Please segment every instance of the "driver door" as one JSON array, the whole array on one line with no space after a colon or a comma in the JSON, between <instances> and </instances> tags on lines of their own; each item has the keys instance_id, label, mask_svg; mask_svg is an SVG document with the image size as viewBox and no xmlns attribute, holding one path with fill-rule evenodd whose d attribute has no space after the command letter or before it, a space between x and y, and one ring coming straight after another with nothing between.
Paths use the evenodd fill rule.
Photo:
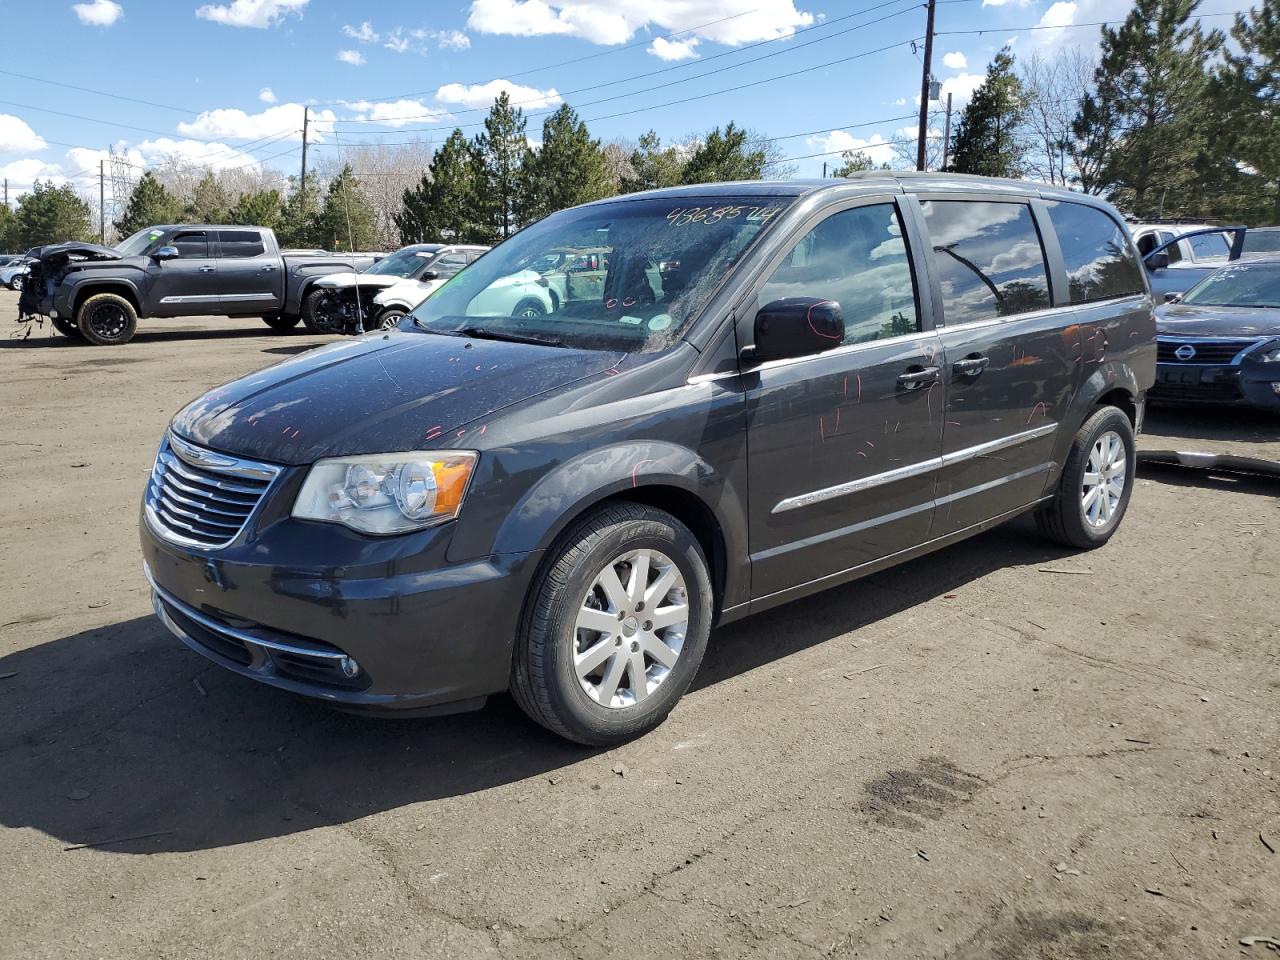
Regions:
<instances>
[{"instance_id":1,"label":"driver door","mask_svg":"<svg viewBox=\"0 0 1280 960\"><path fill-rule=\"evenodd\" d=\"M800 296L838 302L845 321L845 337L841 346L812 356L766 362L742 372L747 404L749 519L753 598L759 599L846 572L920 544L928 538L942 439L944 403L939 340L932 331L927 285L915 278L920 253L906 233L897 197L885 196L820 215L768 269L747 310L740 311L739 343L753 343L755 312L774 300Z\"/></svg>"},{"instance_id":2,"label":"driver door","mask_svg":"<svg viewBox=\"0 0 1280 960\"><path fill-rule=\"evenodd\" d=\"M151 279L150 301L153 306L152 314L160 316L194 316L220 313L220 303L217 265L208 230L189 230L180 232L161 242L159 246L173 246L179 251L179 258L163 261L152 258L147 269Z\"/></svg>"}]
</instances>

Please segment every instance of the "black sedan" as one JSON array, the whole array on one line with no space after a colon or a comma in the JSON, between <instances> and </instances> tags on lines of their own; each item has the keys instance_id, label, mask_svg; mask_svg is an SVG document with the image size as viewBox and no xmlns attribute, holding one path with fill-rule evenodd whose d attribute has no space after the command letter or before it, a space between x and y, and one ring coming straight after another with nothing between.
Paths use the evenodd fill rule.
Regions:
<instances>
[{"instance_id":1,"label":"black sedan","mask_svg":"<svg viewBox=\"0 0 1280 960\"><path fill-rule=\"evenodd\" d=\"M1154 399L1242 404L1280 412L1280 256L1232 262L1207 277L1185 294L1158 308L1158 378L1149 395Z\"/></svg>"}]
</instances>

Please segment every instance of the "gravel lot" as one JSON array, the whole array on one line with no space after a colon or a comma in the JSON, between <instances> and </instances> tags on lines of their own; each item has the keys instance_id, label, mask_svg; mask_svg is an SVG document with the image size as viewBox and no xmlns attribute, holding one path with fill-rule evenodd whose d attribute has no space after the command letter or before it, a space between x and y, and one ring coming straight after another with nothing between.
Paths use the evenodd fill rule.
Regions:
<instances>
[{"instance_id":1,"label":"gravel lot","mask_svg":"<svg viewBox=\"0 0 1280 960\"><path fill-rule=\"evenodd\" d=\"M432 721L379 721L336 714L221 671L174 641L152 617L136 544L137 501L168 415L205 388L323 342L309 335L273 336L258 322L143 322L137 341L120 349L86 348L38 329L29 340L0 342L0 827L0 957L268 957L789 957L1115 958L1264 956L1240 938L1280 934L1280 852L1280 701L1279 485L1175 470L1143 473L1121 532L1100 552L1075 556L1047 546L1021 521L898 569L717 631L696 687L658 732L618 750L595 752L562 743L525 720L505 696L477 714ZM1228 450L1280 458L1280 418L1154 411L1144 446ZM16 315L15 295L3 293L0 316Z\"/></svg>"}]
</instances>

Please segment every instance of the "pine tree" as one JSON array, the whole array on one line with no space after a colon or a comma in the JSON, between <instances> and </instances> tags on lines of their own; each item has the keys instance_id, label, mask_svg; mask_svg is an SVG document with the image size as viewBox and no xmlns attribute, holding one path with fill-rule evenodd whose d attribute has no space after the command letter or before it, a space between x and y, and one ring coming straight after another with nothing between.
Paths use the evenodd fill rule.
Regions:
<instances>
[{"instance_id":1,"label":"pine tree","mask_svg":"<svg viewBox=\"0 0 1280 960\"><path fill-rule=\"evenodd\" d=\"M842 164L834 170L832 176L839 178L849 177L852 173L874 170L887 170L891 169L890 163L884 163L877 167L869 154L862 150L852 149L843 152L841 156Z\"/></svg>"},{"instance_id":2,"label":"pine tree","mask_svg":"<svg viewBox=\"0 0 1280 960\"><path fill-rule=\"evenodd\" d=\"M568 104L564 104L544 120L542 145L538 150L526 152L523 167L521 205L520 213L522 222L529 223L562 209L602 198L612 193L608 167L599 142L592 139L585 124Z\"/></svg>"},{"instance_id":3,"label":"pine tree","mask_svg":"<svg viewBox=\"0 0 1280 960\"><path fill-rule=\"evenodd\" d=\"M210 171L195 186L185 212L185 217L194 223L214 224L227 223L230 218L232 203L229 193L218 178Z\"/></svg>"},{"instance_id":4,"label":"pine tree","mask_svg":"<svg viewBox=\"0 0 1280 960\"><path fill-rule=\"evenodd\" d=\"M526 136L526 122L522 110L512 106L508 93L504 90L496 100L484 122L485 130L473 140L474 158L473 166L477 175L477 190L475 195L477 219L486 235L494 240L505 239L522 226L519 213L522 163L528 148Z\"/></svg>"},{"instance_id":5,"label":"pine tree","mask_svg":"<svg viewBox=\"0 0 1280 960\"><path fill-rule=\"evenodd\" d=\"M261 226L274 229L279 225L281 218L281 208L282 202L280 194L277 190L261 190L242 194L229 212L228 221L233 224Z\"/></svg>"},{"instance_id":6,"label":"pine tree","mask_svg":"<svg viewBox=\"0 0 1280 960\"><path fill-rule=\"evenodd\" d=\"M1095 91L1084 99L1072 132L1086 147L1079 152L1098 188L1129 213L1142 217L1192 212L1198 203L1199 181L1205 171L1207 143L1216 123L1209 113L1207 63L1223 42L1216 30L1206 35L1193 17L1200 0L1138 0L1120 28L1103 27L1101 56L1094 78Z\"/></svg>"},{"instance_id":7,"label":"pine tree","mask_svg":"<svg viewBox=\"0 0 1280 960\"><path fill-rule=\"evenodd\" d=\"M694 184L728 181L761 179L768 159L765 150L749 145L750 132L730 122L722 131L718 126L710 132L689 158L682 171L681 183Z\"/></svg>"},{"instance_id":8,"label":"pine tree","mask_svg":"<svg viewBox=\"0 0 1280 960\"><path fill-rule=\"evenodd\" d=\"M486 229L476 222L476 174L478 162L472 147L460 129L456 129L433 156L429 170L418 185L404 194L404 209L395 217L403 243L450 242L477 242L489 239Z\"/></svg>"},{"instance_id":9,"label":"pine tree","mask_svg":"<svg viewBox=\"0 0 1280 960\"><path fill-rule=\"evenodd\" d=\"M319 248L332 241L321 238L318 223L319 199L314 177L309 175L301 185L295 178L291 178L292 189L282 204L276 230L281 247L298 248Z\"/></svg>"},{"instance_id":10,"label":"pine tree","mask_svg":"<svg viewBox=\"0 0 1280 960\"><path fill-rule=\"evenodd\" d=\"M345 166L337 177L330 182L316 225L323 246L331 250L359 251L372 249L376 246L377 236L376 215L372 205L362 191L359 182L349 166Z\"/></svg>"},{"instance_id":11,"label":"pine tree","mask_svg":"<svg viewBox=\"0 0 1280 960\"><path fill-rule=\"evenodd\" d=\"M18 223L18 249L23 251L36 246L67 241L90 241L96 237L91 220L91 209L70 184L55 187L52 181L42 183L36 180L31 191L18 199L17 219Z\"/></svg>"},{"instance_id":12,"label":"pine tree","mask_svg":"<svg viewBox=\"0 0 1280 960\"><path fill-rule=\"evenodd\" d=\"M1019 129L1024 120L1028 104L1027 94L1014 70L1014 57L1006 46L999 51L988 67L984 81L976 90L959 118L952 142L952 156L948 169L955 172L997 177L1021 177L1023 173L1023 158L1025 147L1021 140Z\"/></svg>"},{"instance_id":13,"label":"pine tree","mask_svg":"<svg viewBox=\"0 0 1280 960\"><path fill-rule=\"evenodd\" d=\"M182 205L160 182L149 170L144 173L133 189L123 214L114 224L121 237L127 237L140 230L151 226L173 224L182 221L184 212Z\"/></svg>"},{"instance_id":14,"label":"pine tree","mask_svg":"<svg viewBox=\"0 0 1280 960\"><path fill-rule=\"evenodd\" d=\"M12 208L6 204L0 204L0 253L13 253L18 252L21 245L19 221Z\"/></svg>"},{"instance_id":15,"label":"pine tree","mask_svg":"<svg viewBox=\"0 0 1280 960\"><path fill-rule=\"evenodd\" d=\"M640 136L637 148L631 152L630 161L633 175L620 177L620 192L628 193L674 186L681 183L685 162L676 147L663 147L657 133L652 130Z\"/></svg>"}]
</instances>

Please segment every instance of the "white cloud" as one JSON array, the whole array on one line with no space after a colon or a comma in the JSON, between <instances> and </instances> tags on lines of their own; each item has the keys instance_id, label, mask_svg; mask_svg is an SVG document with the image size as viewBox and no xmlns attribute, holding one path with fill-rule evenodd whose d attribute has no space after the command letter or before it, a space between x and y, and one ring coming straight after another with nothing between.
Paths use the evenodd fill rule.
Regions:
<instances>
[{"instance_id":1,"label":"white cloud","mask_svg":"<svg viewBox=\"0 0 1280 960\"><path fill-rule=\"evenodd\" d=\"M42 150L48 145L22 118L5 114L0 114L0 153L27 152Z\"/></svg>"},{"instance_id":2,"label":"white cloud","mask_svg":"<svg viewBox=\"0 0 1280 960\"><path fill-rule=\"evenodd\" d=\"M941 93L941 100L944 104L948 94L952 94L955 101L966 102L972 97L973 93L985 80L985 74L978 74L962 73L946 79L942 82Z\"/></svg>"},{"instance_id":3,"label":"white cloud","mask_svg":"<svg viewBox=\"0 0 1280 960\"><path fill-rule=\"evenodd\" d=\"M369 21L363 21L357 28L350 25L344 25L342 29L343 34L348 37L366 43L374 42L378 39L378 35Z\"/></svg>"},{"instance_id":4,"label":"white cloud","mask_svg":"<svg viewBox=\"0 0 1280 960\"><path fill-rule=\"evenodd\" d=\"M655 38L646 51L664 61L677 61L697 57L696 47L700 43L700 39L696 37L673 41L660 36Z\"/></svg>"},{"instance_id":5,"label":"white cloud","mask_svg":"<svg viewBox=\"0 0 1280 960\"><path fill-rule=\"evenodd\" d=\"M257 158L232 146L223 143L159 137L135 144L133 151L141 155L144 163L153 165L172 159L194 163L214 169L255 167L259 165Z\"/></svg>"},{"instance_id":6,"label":"white cloud","mask_svg":"<svg viewBox=\"0 0 1280 960\"><path fill-rule=\"evenodd\" d=\"M418 100L410 99L403 99L392 102L373 102L365 101L349 102L344 105L357 113L358 117L385 126L396 128L413 123L433 123L449 121L451 117L447 110L427 105Z\"/></svg>"},{"instance_id":7,"label":"white cloud","mask_svg":"<svg viewBox=\"0 0 1280 960\"><path fill-rule=\"evenodd\" d=\"M1004 6L1012 4L1021 7L1029 6L1031 0L983 0L982 6Z\"/></svg>"},{"instance_id":8,"label":"white cloud","mask_svg":"<svg viewBox=\"0 0 1280 960\"><path fill-rule=\"evenodd\" d=\"M1039 22L1039 26L1054 27L1062 27L1074 23L1074 16L1077 9L1077 3L1066 0L1059 0L1049 7Z\"/></svg>"},{"instance_id":9,"label":"white cloud","mask_svg":"<svg viewBox=\"0 0 1280 960\"><path fill-rule=\"evenodd\" d=\"M336 55L336 59L344 63L355 66L363 65L366 61L364 56L359 51L343 49L338 51Z\"/></svg>"},{"instance_id":10,"label":"white cloud","mask_svg":"<svg viewBox=\"0 0 1280 960\"><path fill-rule=\"evenodd\" d=\"M481 33L523 36L562 35L578 36L596 44L621 44L631 39L640 30L650 28L662 33L689 32L702 39L730 45L788 36L798 27L813 24L815 15L796 9L795 0L755 0L754 8L744 13L741 0L691 0L681 3L655 3L650 0L472 0L467 27Z\"/></svg>"},{"instance_id":11,"label":"white cloud","mask_svg":"<svg viewBox=\"0 0 1280 960\"><path fill-rule=\"evenodd\" d=\"M28 191L37 179L43 180L50 179L60 183L67 178L61 166L32 158L27 158L14 161L0 166L0 178L8 180L11 199L20 193Z\"/></svg>"},{"instance_id":12,"label":"white cloud","mask_svg":"<svg viewBox=\"0 0 1280 960\"><path fill-rule=\"evenodd\" d=\"M470 38L460 30L439 30L424 28L411 28L397 25L384 32L377 30L370 21L364 21L358 26L344 25L342 31L345 36L367 44L381 42L385 48L397 53L415 52L425 56L433 43L440 49L460 50L469 48L471 44Z\"/></svg>"},{"instance_id":13,"label":"white cloud","mask_svg":"<svg viewBox=\"0 0 1280 960\"><path fill-rule=\"evenodd\" d=\"M301 13L310 0L234 0L229 4L207 4L198 8L196 12L197 17L228 26L264 29L271 26L290 13Z\"/></svg>"},{"instance_id":14,"label":"white cloud","mask_svg":"<svg viewBox=\"0 0 1280 960\"><path fill-rule=\"evenodd\" d=\"M74 3L71 8L83 25L107 27L118 21L125 13L121 4L112 0L90 0L90 2Z\"/></svg>"},{"instance_id":15,"label":"white cloud","mask_svg":"<svg viewBox=\"0 0 1280 960\"><path fill-rule=\"evenodd\" d=\"M968 65L966 56L962 52L954 51L945 53L943 60L944 66L950 69L961 70L966 69Z\"/></svg>"},{"instance_id":16,"label":"white cloud","mask_svg":"<svg viewBox=\"0 0 1280 960\"><path fill-rule=\"evenodd\" d=\"M483 84L469 85L454 83L440 87L436 93L436 99L443 103L481 108L490 106L502 91L506 91L514 103L526 108L539 108L559 104L562 98L554 88L543 90L512 83L505 80L494 80Z\"/></svg>"},{"instance_id":17,"label":"white cloud","mask_svg":"<svg viewBox=\"0 0 1280 960\"><path fill-rule=\"evenodd\" d=\"M807 137L806 144L818 152L827 153L844 152L852 150L861 151L869 156L874 165L878 166L893 159L892 145L888 144L883 136L874 133L869 139L857 138L845 131L837 130L824 135Z\"/></svg>"},{"instance_id":18,"label":"white cloud","mask_svg":"<svg viewBox=\"0 0 1280 960\"><path fill-rule=\"evenodd\" d=\"M457 30L450 30L446 31L441 31L437 36L437 41L440 48L447 49L461 50L470 48L471 42L469 36L461 31Z\"/></svg>"},{"instance_id":19,"label":"white cloud","mask_svg":"<svg viewBox=\"0 0 1280 960\"><path fill-rule=\"evenodd\" d=\"M271 87L263 87L258 94L258 98L262 103L272 104L276 103L278 99Z\"/></svg>"},{"instance_id":20,"label":"white cloud","mask_svg":"<svg viewBox=\"0 0 1280 960\"><path fill-rule=\"evenodd\" d=\"M210 139L257 139L290 132L281 140L301 140L301 125L304 107L298 103L286 103L272 106L255 115L236 108L221 108L200 113L194 121L177 124L178 132L187 137ZM312 138L319 140L324 133L331 132L337 116L332 110L312 108L310 118Z\"/></svg>"}]
</instances>

